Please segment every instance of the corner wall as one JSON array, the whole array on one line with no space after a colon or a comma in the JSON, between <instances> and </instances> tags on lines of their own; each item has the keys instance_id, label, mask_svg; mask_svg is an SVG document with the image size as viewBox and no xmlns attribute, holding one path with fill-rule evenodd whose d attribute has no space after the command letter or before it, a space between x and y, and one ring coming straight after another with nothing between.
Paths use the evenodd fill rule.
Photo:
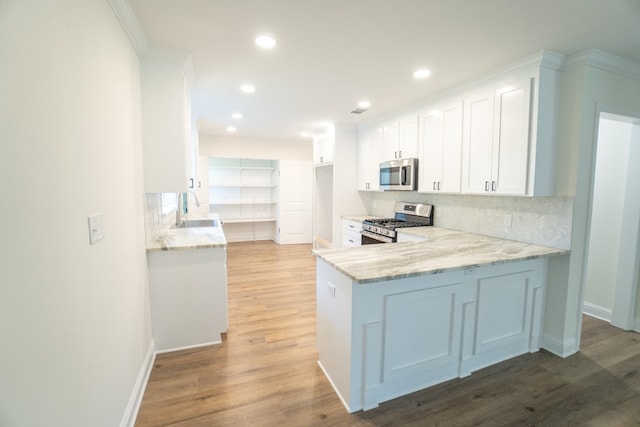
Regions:
<instances>
[{"instance_id":1,"label":"corner wall","mask_svg":"<svg viewBox=\"0 0 640 427\"><path fill-rule=\"evenodd\" d=\"M0 335L3 339L0 354L0 426L115 426L128 423L127 411L132 409L130 397L152 352L145 249L140 121L140 69L136 53L107 1L65 0L5 0L0 3L0 141L0 185L2 197L0 292ZM90 247L87 216L104 213L104 240Z\"/></svg>"}]
</instances>

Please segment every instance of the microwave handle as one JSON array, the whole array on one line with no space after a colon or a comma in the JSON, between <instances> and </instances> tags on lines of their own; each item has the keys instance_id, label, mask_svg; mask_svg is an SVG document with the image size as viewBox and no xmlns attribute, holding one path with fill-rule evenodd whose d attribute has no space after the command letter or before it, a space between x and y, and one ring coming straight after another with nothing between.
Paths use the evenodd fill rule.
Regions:
<instances>
[{"instance_id":1,"label":"microwave handle","mask_svg":"<svg viewBox=\"0 0 640 427\"><path fill-rule=\"evenodd\" d=\"M406 166L404 166L400 169L402 169L402 185L407 185L410 184L406 181L408 181L408 175L407 170L408 172L408 167Z\"/></svg>"}]
</instances>

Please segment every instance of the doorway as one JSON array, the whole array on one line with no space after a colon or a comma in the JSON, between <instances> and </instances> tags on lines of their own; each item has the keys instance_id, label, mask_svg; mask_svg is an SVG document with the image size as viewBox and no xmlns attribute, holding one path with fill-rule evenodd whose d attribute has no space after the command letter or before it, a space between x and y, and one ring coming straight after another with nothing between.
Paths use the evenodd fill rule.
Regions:
<instances>
[{"instance_id":1,"label":"doorway","mask_svg":"<svg viewBox=\"0 0 640 427\"><path fill-rule=\"evenodd\" d=\"M596 150L594 178L592 190L588 253L585 271L584 304L583 309L584 313L609 321L612 325L627 330L634 329L637 307L640 262L640 158L640 119L636 118L602 112L599 117Z\"/></svg>"}]
</instances>

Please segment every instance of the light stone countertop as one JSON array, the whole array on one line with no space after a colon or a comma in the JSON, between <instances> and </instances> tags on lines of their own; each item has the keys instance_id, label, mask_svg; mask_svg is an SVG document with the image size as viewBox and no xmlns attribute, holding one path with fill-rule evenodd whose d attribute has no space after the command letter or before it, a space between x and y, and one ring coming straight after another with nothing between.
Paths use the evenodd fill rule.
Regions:
<instances>
[{"instance_id":1,"label":"light stone countertop","mask_svg":"<svg viewBox=\"0 0 640 427\"><path fill-rule=\"evenodd\" d=\"M367 219L379 218L383 218L378 216L370 215L344 215L340 217L346 220L350 220L362 222Z\"/></svg>"},{"instance_id":2,"label":"light stone countertop","mask_svg":"<svg viewBox=\"0 0 640 427\"><path fill-rule=\"evenodd\" d=\"M417 235L428 239L421 242L414 242L366 245L358 247L313 250L314 254L357 283L363 284L433 274L450 271L557 255L568 254L568 250L535 245L471 233L430 226L402 229L403 233Z\"/></svg>"},{"instance_id":3,"label":"light stone countertop","mask_svg":"<svg viewBox=\"0 0 640 427\"><path fill-rule=\"evenodd\" d=\"M151 240L147 245L147 252L156 251L199 249L226 247L227 243L221 224L221 222L217 214L212 214L208 215L184 215L182 219L205 219L212 218L218 221L218 227L203 227L177 228L173 226L160 231L153 236Z\"/></svg>"}]
</instances>

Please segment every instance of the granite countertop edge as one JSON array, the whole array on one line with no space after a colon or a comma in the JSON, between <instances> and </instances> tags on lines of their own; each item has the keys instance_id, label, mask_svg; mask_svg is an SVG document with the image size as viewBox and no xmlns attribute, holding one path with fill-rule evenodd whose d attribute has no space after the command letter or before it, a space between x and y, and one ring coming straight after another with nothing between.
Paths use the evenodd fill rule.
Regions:
<instances>
[{"instance_id":1,"label":"granite countertop edge","mask_svg":"<svg viewBox=\"0 0 640 427\"><path fill-rule=\"evenodd\" d=\"M201 215L192 215L183 216L184 219L217 219L219 225L216 227L204 227L176 228L172 226L156 231L147 243L146 252L158 252L180 250L209 249L214 248L224 248L228 245L222 229L221 222L217 214Z\"/></svg>"},{"instance_id":2,"label":"granite countertop edge","mask_svg":"<svg viewBox=\"0 0 640 427\"><path fill-rule=\"evenodd\" d=\"M358 284L364 284L422 276L479 267L563 255L571 252L566 249L547 247L488 236L434 227L422 227L413 229L404 229L403 232L425 237L424 241L365 246L349 248L319 249L313 250L313 254ZM386 267L374 262L378 259L384 259Z\"/></svg>"}]
</instances>

